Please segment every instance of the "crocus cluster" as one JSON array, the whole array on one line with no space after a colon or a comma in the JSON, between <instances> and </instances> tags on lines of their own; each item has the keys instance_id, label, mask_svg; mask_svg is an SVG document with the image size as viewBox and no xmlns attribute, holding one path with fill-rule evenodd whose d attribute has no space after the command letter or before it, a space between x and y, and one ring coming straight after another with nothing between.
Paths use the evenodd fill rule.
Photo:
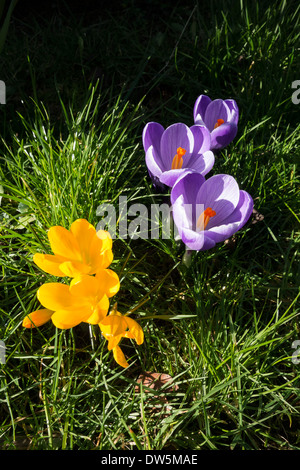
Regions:
<instances>
[{"instance_id":1,"label":"crocus cluster","mask_svg":"<svg viewBox=\"0 0 300 470\"><path fill-rule=\"evenodd\" d=\"M165 129L161 124L154 122L147 123L143 131L142 138L147 169L154 185L163 189L170 188L170 195L173 218L180 237L188 249L197 251L211 249L216 243L224 241L245 225L253 210L253 201L251 197L246 191L240 190L237 182L232 176L224 174L218 174L209 177L205 176L213 169L215 161L215 151L224 148L235 138L238 129L239 109L234 99L222 99L211 100L207 95L200 95L195 102L193 113L194 124L190 127L183 123L174 123Z\"/></svg>"},{"instance_id":2,"label":"crocus cluster","mask_svg":"<svg viewBox=\"0 0 300 470\"><path fill-rule=\"evenodd\" d=\"M83 322L93 325L98 324L103 335L108 341L108 349L113 351L114 358L122 367L128 367L127 362L119 344L122 337L133 338L140 345L143 341L143 330L135 320L117 313L108 314L109 308L109 299L115 295L120 289L119 277L114 271L108 268L113 261L112 242L110 234L103 230L97 231L86 219L78 219L71 225L70 230L60 226L51 227L48 232L48 237L53 254L35 254L33 260L38 267L47 273L55 276L71 278L70 284L58 282L51 282L43 284L37 291L37 297L43 308L35 311L26 316L23 321L23 326L27 328L39 327L51 319L56 328L67 329L74 327Z\"/></svg>"}]
</instances>

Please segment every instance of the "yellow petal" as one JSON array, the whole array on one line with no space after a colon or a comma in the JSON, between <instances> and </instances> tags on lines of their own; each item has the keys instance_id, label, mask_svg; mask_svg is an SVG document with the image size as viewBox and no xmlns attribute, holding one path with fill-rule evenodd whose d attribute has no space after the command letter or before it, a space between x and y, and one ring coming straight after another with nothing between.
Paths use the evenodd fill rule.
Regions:
<instances>
[{"instance_id":1,"label":"yellow petal","mask_svg":"<svg viewBox=\"0 0 300 470\"><path fill-rule=\"evenodd\" d=\"M103 250L105 251L101 252L101 259L98 263L97 266L98 266L97 270L100 269L105 269L109 267L113 260L113 253L111 249L107 249L109 250Z\"/></svg>"},{"instance_id":2,"label":"yellow petal","mask_svg":"<svg viewBox=\"0 0 300 470\"><path fill-rule=\"evenodd\" d=\"M37 292L37 297L41 304L45 307L53 311L55 311L59 309L68 307L74 304L74 299L71 295L69 290L69 286L59 283L46 283L39 288Z\"/></svg>"},{"instance_id":3,"label":"yellow petal","mask_svg":"<svg viewBox=\"0 0 300 470\"><path fill-rule=\"evenodd\" d=\"M85 320L90 314L90 309L87 307L81 307L77 308L73 308L57 310L52 316L51 319L53 323L57 328L64 329L68 329L76 326Z\"/></svg>"},{"instance_id":4,"label":"yellow petal","mask_svg":"<svg viewBox=\"0 0 300 470\"><path fill-rule=\"evenodd\" d=\"M84 299L90 299L90 302L94 302L99 294L101 298L104 294L104 289L100 289L99 281L93 276L83 274L72 279L70 285L70 291L72 295L77 298Z\"/></svg>"},{"instance_id":5,"label":"yellow petal","mask_svg":"<svg viewBox=\"0 0 300 470\"><path fill-rule=\"evenodd\" d=\"M63 271L63 275L68 276L73 278L82 274L92 274L91 271L91 267L88 265L84 263L77 261L66 261L61 264L60 265L60 269L62 273Z\"/></svg>"},{"instance_id":6,"label":"yellow petal","mask_svg":"<svg viewBox=\"0 0 300 470\"><path fill-rule=\"evenodd\" d=\"M78 243L76 239L72 233L63 227L59 226L52 226L48 232L48 236L50 243L51 248L54 254L62 256L66 259L77 261L81 261L81 257L80 250Z\"/></svg>"},{"instance_id":7,"label":"yellow petal","mask_svg":"<svg viewBox=\"0 0 300 470\"><path fill-rule=\"evenodd\" d=\"M124 332L125 334L127 328L127 324L124 318L124 317L117 315L110 315L106 317L99 323L99 326L102 332L109 337L114 336L124 335Z\"/></svg>"},{"instance_id":8,"label":"yellow petal","mask_svg":"<svg viewBox=\"0 0 300 470\"><path fill-rule=\"evenodd\" d=\"M97 232L97 236L101 241L102 239L102 248L103 252L105 250L112 249L112 240L111 236L109 232L104 230L100 230L98 231Z\"/></svg>"},{"instance_id":9,"label":"yellow petal","mask_svg":"<svg viewBox=\"0 0 300 470\"><path fill-rule=\"evenodd\" d=\"M95 274L98 269L105 268L111 264L113 257L111 249L112 245L112 241L109 233L105 231L100 231L98 236L95 228L85 219L77 219L71 226L70 231L74 236L78 244L83 262L91 267L89 274Z\"/></svg>"},{"instance_id":10,"label":"yellow petal","mask_svg":"<svg viewBox=\"0 0 300 470\"><path fill-rule=\"evenodd\" d=\"M96 269L96 273L99 269L105 269L111 264L113 260L112 245L112 239L109 231L99 230L96 235L101 244L100 252L97 251L99 246L95 240L94 242L96 246L91 248L93 255Z\"/></svg>"},{"instance_id":11,"label":"yellow petal","mask_svg":"<svg viewBox=\"0 0 300 470\"><path fill-rule=\"evenodd\" d=\"M96 272L100 269L104 269L108 267L112 263L113 259L113 254L111 249L107 249L103 250L103 242L96 236L95 236L89 248L89 262L92 267L94 272Z\"/></svg>"},{"instance_id":12,"label":"yellow petal","mask_svg":"<svg viewBox=\"0 0 300 470\"><path fill-rule=\"evenodd\" d=\"M70 230L77 242L82 256L82 261L87 264L91 264L92 260L90 256L91 247L93 244L94 239L97 239L96 230L86 219L78 219L72 223Z\"/></svg>"},{"instance_id":13,"label":"yellow petal","mask_svg":"<svg viewBox=\"0 0 300 470\"><path fill-rule=\"evenodd\" d=\"M103 297L98 303L96 307L93 311L92 315L91 315L84 321L91 324L98 324L104 319L108 312L109 306L109 302L108 298L105 294Z\"/></svg>"},{"instance_id":14,"label":"yellow petal","mask_svg":"<svg viewBox=\"0 0 300 470\"><path fill-rule=\"evenodd\" d=\"M135 335L129 331L126 331L124 335L124 337L132 339L135 339Z\"/></svg>"},{"instance_id":15,"label":"yellow petal","mask_svg":"<svg viewBox=\"0 0 300 470\"><path fill-rule=\"evenodd\" d=\"M63 277L66 275L61 270L59 266L65 261L65 258L57 255L48 255L37 253L33 256L33 260L36 265L41 269L47 273L51 274L55 276Z\"/></svg>"},{"instance_id":16,"label":"yellow petal","mask_svg":"<svg viewBox=\"0 0 300 470\"><path fill-rule=\"evenodd\" d=\"M49 321L54 312L52 310L46 309L40 309L30 313L30 314L25 317L23 321L22 326L26 328L31 328L38 327L44 324Z\"/></svg>"},{"instance_id":17,"label":"yellow petal","mask_svg":"<svg viewBox=\"0 0 300 470\"><path fill-rule=\"evenodd\" d=\"M118 292L120 288L120 284L118 275L113 271L109 269L103 269L97 272L95 277L99 282L101 285L101 287L108 297L112 297L113 296Z\"/></svg>"},{"instance_id":18,"label":"yellow petal","mask_svg":"<svg viewBox=\"0 0 300 470\"><path fill-rule=\"evenodd\" d=\"M118 336L106 338L108 341L108 349L109 351L113 349L118 345L121 340L123 336L122 335L118 335Z\"/></svg>"},{"instance_id":19,"label":"yellow petal","mask_svg":"<svg viewBox=\"0 0 300 470\"><path fill-rule=\"evenodd\" d=\"M113 348L113 355L116 362L121 366L125 368L127 368L129 365L125 358L125 356L120 347L118 346L117 346Z\"/></svg>"},{"instance_id":20,"label":"yellow petal","mask_svg":"<svg viewBox=\"0 0 300 470\"><path fill-rule=\"evenodd\" d=\"M78 219L72 223L70 228L70 232L73 234L80 244L80 246L84 246L82 247L88 246L91 242L92 238L96 235L96 231L93 225L89 223L86 219Z\"/></svg>"},{"instance_id":21,"label":"yellow petal","mask_svg":"<svg viewBox=\"0 0 300 470\"><path fill-rule=\"evenodd\" d=\"M144 335L143 331L141 327L136 321L129 317L125 317L130 333L132 334L138 345L142 344L144 340Z\"/></svg>"}]
</instances>

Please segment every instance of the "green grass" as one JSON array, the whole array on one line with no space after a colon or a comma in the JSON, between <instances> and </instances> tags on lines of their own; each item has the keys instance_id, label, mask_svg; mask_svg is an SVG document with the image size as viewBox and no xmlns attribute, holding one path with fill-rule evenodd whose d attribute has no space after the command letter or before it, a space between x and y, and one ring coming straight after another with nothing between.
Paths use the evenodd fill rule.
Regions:
<instances>
[{"instance_id":1,"label":"green grass","mask_svg":"<svg viewBox=\"0 0 300 470\"><path fill-rule=\"evenodd\" d=\"M46 20L41 13L23 18L13 17L1 59L3 66L0 77L7 85L7 105L1 106L0 207L1 293L0 338L6 345L6 363L0 365L0 447L4 449L115 449L119 450L202 449L300 449L299 418L299 387L300 365L293 357L293 342L300 339L299 316L299 155L299 105L292 104L292 82L300 78L297 46L299 39L299 6L292 2L237 2L233 11L231 2L191 2L191 6L124 1L121 11L107 11L99 18L92 12L84 18L64 12ZM224 172L235 176L241 188L251 193L261 220L253 219L227 243L219 245L213 250L193 254L189 265L182 263L185 248L174 240L114 239L112 268L121 276L121 290L112 300L123 314L131 310L144 329L145 342L140 346L125 340L121 345L131 365L127 370L118 367L97 329L83 324L71 330L59 331L50 323L32 331L22 329L22 318L39 306L35 293L42 283L54 279L37 269L31 258L35 252L49 252L47 229L55 223L68 228L76 218L84 217L97 226L97 207L106 201L117 205L120 194L135 203L163 203L164 196L152 188L145 166L141 135L145 123L154 119L166 126L179 120L191 125L194 100L203 92L214 98L236 98L241 112L237 138L218 154L212 173ZM169 374L179 389L169 391L168 384L158 390L136 387L139 374L145 371Z\"/></svg>"}]
</instances>

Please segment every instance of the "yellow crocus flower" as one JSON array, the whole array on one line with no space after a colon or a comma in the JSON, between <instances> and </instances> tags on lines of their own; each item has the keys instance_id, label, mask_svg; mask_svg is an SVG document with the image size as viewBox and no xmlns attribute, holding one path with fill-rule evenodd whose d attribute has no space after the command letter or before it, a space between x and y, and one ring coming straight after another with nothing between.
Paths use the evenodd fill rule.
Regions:
<instances>
[{"instance_id":1,"label":"yellow crocus flower","mask_svg":"<svg viewBox=\"0 0 300 470\"><path fill-rule=\"evenodd\" d=\"M144 335L143 331L141 327L136 321L129 317L123 315L117 311L105 317L99 324L100 329L103 335L108 341L108 350L112 350L115 359L118 364L125 368L129 365L126 360L124 355L119 345L119 343L123 337L128 338L134 339L138 345L142 344L144 340Z\"/></svg>"},{"instance_id":2,"label":"yellow crocus flower","mask_svg":"<svg viewBox=\"0 0 300 470\"><path fill-rule=\"evenodd\" d=\"M97 231L86 219L78 219L71 224L70 231L61 226L54 226L49 229L48 233L48 237L53 254L46 254L36 253L33 258L34 263L41 269L50 274L61 277L67 276L70 277L75 277L81 274L87 274L91 275L103 269L106 269L111 263L113 259L112 246L112 240L109 232L102 230Z\"/></svg>"}]
</instances>

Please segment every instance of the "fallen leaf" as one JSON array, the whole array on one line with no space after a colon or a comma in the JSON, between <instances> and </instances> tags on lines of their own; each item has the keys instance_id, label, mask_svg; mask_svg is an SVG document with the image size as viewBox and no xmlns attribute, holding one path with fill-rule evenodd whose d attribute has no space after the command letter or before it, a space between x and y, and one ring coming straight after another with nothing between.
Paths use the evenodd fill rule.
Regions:
<instances>
[{"instance_id":1,"label":"fallen leaf","mask_svg":"<svg viewBox=\"0 0 300 470\"><path fill-rule=\"evenodd\" d=\"M172 392L177 391L179 387L176 384L172 385L173 378L168 374L152 372L148 372L146 371L139 375L137 382L138 384L142 383L146 387L155 390L159 390L166 384L170 382L170 387L164 389L165 392ZM140 391L140 385L135 385L135 391L138 392Z\"/></svg>"}]
</instances>

